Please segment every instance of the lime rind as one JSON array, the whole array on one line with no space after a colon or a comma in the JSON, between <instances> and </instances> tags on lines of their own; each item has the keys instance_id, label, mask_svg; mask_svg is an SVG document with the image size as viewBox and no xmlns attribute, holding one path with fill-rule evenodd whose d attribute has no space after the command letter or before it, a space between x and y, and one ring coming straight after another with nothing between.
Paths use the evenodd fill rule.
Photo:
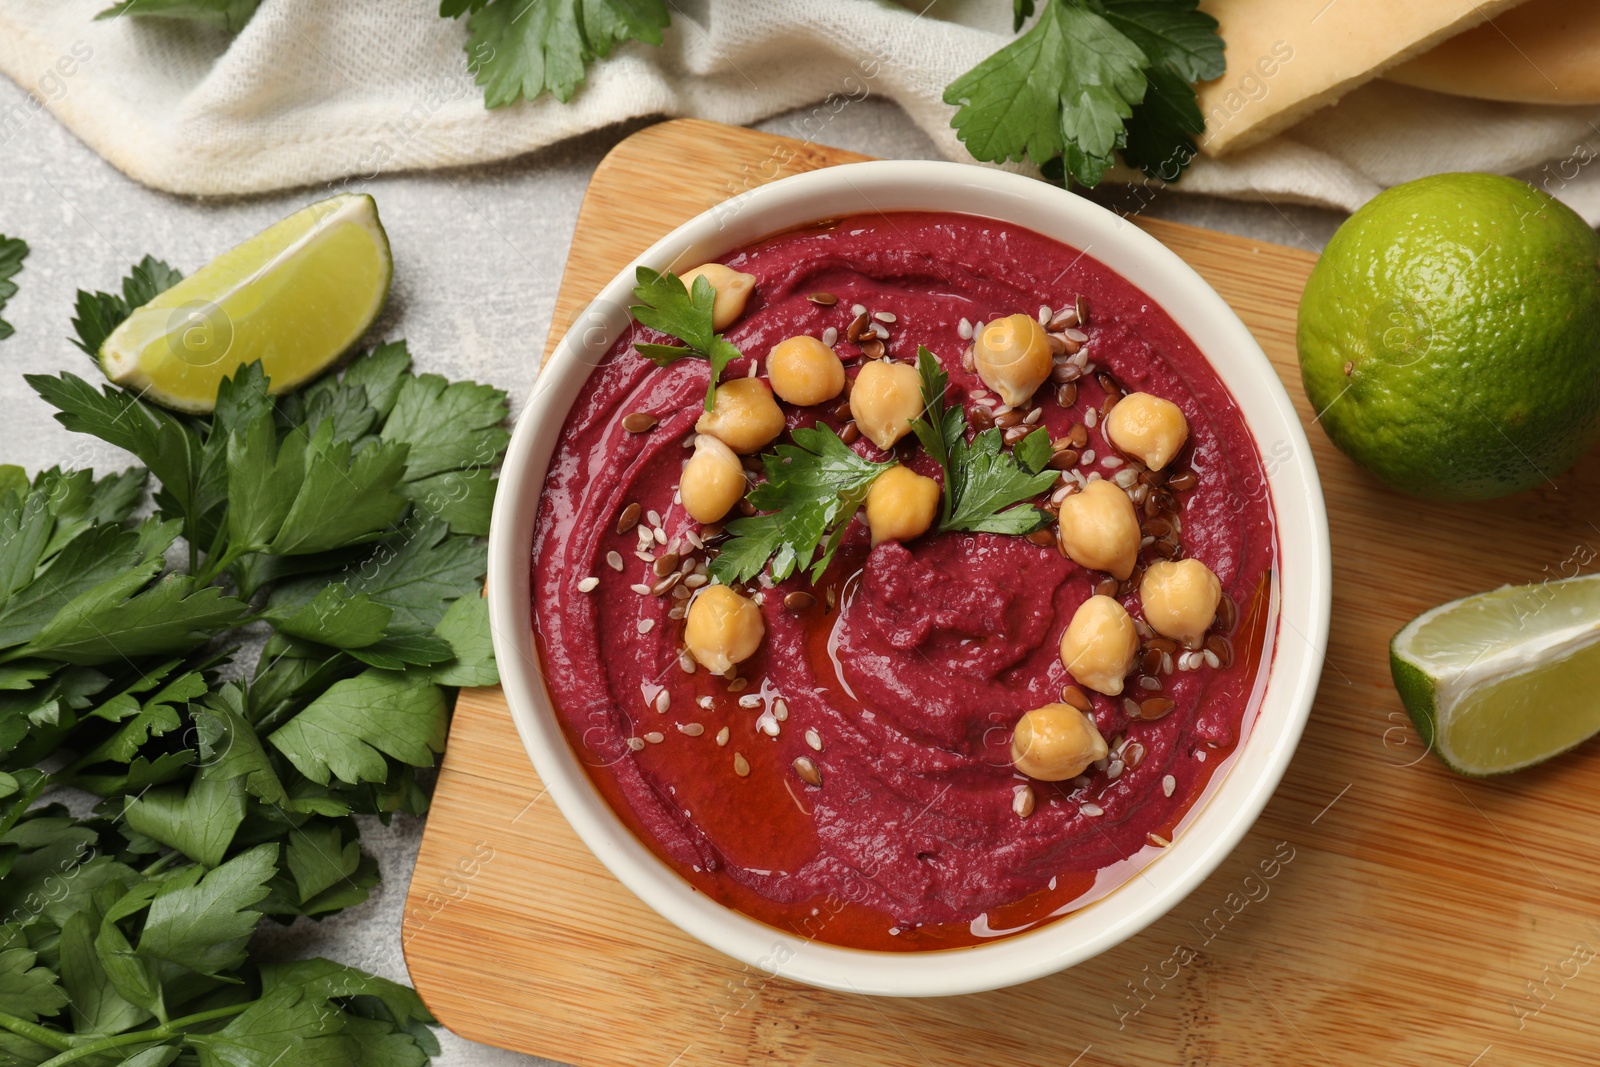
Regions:
<instances>
[{"instance_id":1,"label":"lime rind","mask_svg":"<svg viewBox=\"0 0 1600 1067\"><path fill-rule=\"evenodd\" d=\"M1396 687L1425 745L1455 771L1474 776L1504 774L1540 763L1581 743L1600 729L1600 574L1522 586L1506 587L1444 604L1409 622L1391 642L1391 667Z\"/></svg>"}]
</instances>

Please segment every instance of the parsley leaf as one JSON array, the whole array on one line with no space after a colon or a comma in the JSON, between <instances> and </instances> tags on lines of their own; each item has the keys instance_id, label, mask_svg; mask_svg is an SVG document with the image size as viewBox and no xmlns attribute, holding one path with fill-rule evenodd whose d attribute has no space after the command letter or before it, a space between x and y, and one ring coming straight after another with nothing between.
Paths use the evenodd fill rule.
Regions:
<instances>
[{"instance_id":1,"label":"parsley leaf","mask_svg":"<svg viewBox=\"0 0 1600 1067\"><path fill-rule=\"evenodd\" d=\"M704 406L707 411L712 410L716 388L722 373L731 361L742 357L742 352L715 331L713 324L714 288L704 276L696 277L692 290L685 287L681 279L671 272L661 273L642 266L637 269L634 296L641 304L629 307L630 314L643 325L684 342L687 348L635 341L634 349L661 367L686 357L707 359L711 369Z\"/></svg>"},{"instance_id":2,"label":"parsley leaf","mask_svg":"<svg viewBox=\"0 0 1600 1067\"><path fill-rule=\"evenodd\" d=\"M487 108L505 107L520 99L535 100L547 90L562 102L569 101L585 79L588 62L606 56L617 43L632 39L659 46L670 17L664 0L441 0L440 15L453 18L469 12L468 67L484 91Z\"/></svg>"},{"instance_id":3,"label":"parsley leaf","mask_svg":"<svg viewBox=\"0 0 1600 1067\"><path fill-rule=\"evenodd\" d=\"M1123 159L1154 179L1175 181L1196 153L1195 140L1204 133L1205 124L1191 83L1218 78L1225 70L1224 47L1215 18L1197 10L1198 0L1103 0L1106 18L1153 60L1145 72L1150 86L1127 124L1127 143L1122 152Z\"/></svg>"},{"instance_id":4,"label":"parsley leaf","mask_svg":"<svg viewBox=\"0 0 1600 1067\"><path fill-rule=\"evenodd\" d=\"M262 914L252 907L266 897L270 880L277 868L279 845L270 843L254 847L206 873L199 867L185 868L176 879L161 884L150 903L138 943L138 954L148 960L171 963L208 976L238 967L244 960L245 948Z\"/></svg>"},{"instance_id":5,"label":"parsley leaf","mask_svg":"<svg viewBox=\"0 0 1600 1067\"><path fill-rule=\"evenodd\" d=\"M0 311L3 311L9 300L16 295L18 288L13 279L22 269L24 260L29 252L29 247L24 240L0 235ZM14 327L0 317L0 341L13 335Z\"/></svg>"},{"instance_id":6,"label":"parsley leaf","mask_svg":"<svg viewBox=\"0 0 1600 1067\"><path fill-rule=\"evenodd\" d=\"M128 14L135 16L187 21L216 28L232 33L238 33L254 14L262 0L120 0L111 7L100 12L95 16L96 20L112 19Z\"/></svg>"},{"instance_id":7,"label":"parsley leaf","mask_svg":"<svg viewBox=\"0 0 1600 1067\"><path fill-rule=\"evenodd\" d=\"M866 489L895 461L874 462L865 458L845 444L830 427L820 426L792 430L793 444L778 444L773 453L761 456L766 479L749 494L750 503L767 514L735 519L725 527L731 536L709 567L712 576L727 584L752 580L771 559L773 579L783 581L799 567L809 567L813 581L822 575L837 548L839 539L827 536L847 524L865 498Z\"/></svg>"},{"instance_id":8,"label":"parsley leaf","mask_svg":"<svg viewBox=\"0 0 1600 1067\"><path fill-rule=\"evenodd\" d=\"M1145 94L1147 57L1085 0L1047 0L1037 22L1028 32L953 82L944 93L945 103L960 106L951 123L976 159L995 162L1028 158L1039 164L1064 155L1069 173L1084 185L1096 185L1126 140L1124 124Z\"/></svg>"},{"instance_id":9,"label":"parsley leaf","mask_svg":"<svg viewBox=\"0 0 1600 1067\"><path fill-rule=\"evenodd\" d=\"M1047 518L1040 509L1011 507L1045 492L1056 482L1056 472L1044 469L1052 453L1048 432L1039 428L1021 439L1009 456L1002 450L1003 434L997 427L981 432L970 444L966 441L967 421L960 405L947 406L945 396L949 378L929 349L919 347L918 368L922 380L925 417L914 421L911 427L930 455L940 463L945 475L939 530L1025 535L1042 527Z\"/></svg>"},{"instance_id":10,"label":"parsley leaf","mask_svg":"<svg viewBox=\"0 0 1600 1067\"><path fill-rule=\"evenodd\" d=\"M432 766L433 756L443 750L448 716L443 694L435 685L400 674L370 669L355 678L340 681L267 739L306 777L325 786L333 777L350 784L385 780L389 776L385 755L415 766Z\"/></svg>"},{"instance_id":11,"label":"parsley leaf","mask_svg":"<svg viewBox=\"0 0 1600 1067\"><path fill-rule=\"evenodd\" d=\"M1043 0L1038 20L1026 33L953 82L945 91L945 102L959 107L951 123L976 159L991 161L1030 159L1048 172L1055 170L1087 187L1099 183L1120 149L1128 162L1169 180L1177 178L1194 154L1193 138L1204 130L1191 83L1220 76L1223 68L1223 45L1214 19L1197 10L1197 0ZM1014 20L1018 28L1036 5L1030 0L1014 0Z\"/></svg>"},{"instance_id":12,"label":"parsley leaf","mask_svg":"<svg viewBox=\"0 0 1600 1067\"><path fill-rule=\"evenodd\" d=\"M5 947L0 950L0 1012L31 1022L53 1015L67 1004L67 997L59 985L55 974L48 968L37 964L39 954L26 946L17 927L8 924L0 929Z\"/></svg>"}]
</instances>

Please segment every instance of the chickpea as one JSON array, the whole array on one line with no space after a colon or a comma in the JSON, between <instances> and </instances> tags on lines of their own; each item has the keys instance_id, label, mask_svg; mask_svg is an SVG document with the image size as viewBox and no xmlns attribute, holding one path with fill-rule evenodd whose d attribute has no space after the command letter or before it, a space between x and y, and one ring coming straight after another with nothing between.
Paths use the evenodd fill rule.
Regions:
<instances>
[{"instance_id":1,"label":"chickpea","mask_svg":"<svg viewBox=\"0 0 1600 1067\"><path fill-rule=\"evenodd\" d=\"M887 450L910 431L910 422L920 416L923 410L920 376L913 365L879 360L866 363L856 377L849 399L852 416L861 432L879 448Z\"/></svg>"},{"instance_id":2,"label":"chickpea","mask_svg":"<svg viewBox=\"0 0 1600 1067\"><path fill-rule=\"evenodd\" d=\"M753 454L782 434L786 424L784 416L766 383L754 378L738 378L719 385L716 390L712 409L701 415L695 426L697 433L712 435L738 454Z\"/></svg>"},{"instance_id":3,"label":"chickpea","mask_svg":"<svg viewBox=\"0 0 1600 1067\"><path fill-rule=\"evenodd\" d=\"M679 486L679 495L685 509L694 520L703 524L719 522L737 503L745 493L748 487L744 469L737 455L720 440L707 434L697 436L694 453L682 473Z\"/></svg>"},{"instance_id":4,"label":"chickpea","mask_svg":"<svg viewBox=\"0 0 1600 1067\"><path fill-rule=\"evenodd\" d=\"M1058 540L1065 553L1082 567L1108 572L1120 580L1128 578L1136 562L1141 536L1139 521L1131 501L1124 491L1111 482L1098 480L1089 483L1084 489L1065 498L1059 508Z\"/></svg>"},{"instance_id":5,"label":"chickpea","mask_svg":"<svg viewBox=\"0 0 1600 1067\"><path fill-rule=\"evenodd\" d=\"M696 278L704 276L713 287L715 294L713 309L713 328L720 333L741 317L756 280L754 275L739 272L719 263L708 263L696 267L680 275L680 279L691 292Z\"/></svg>"},{"instance_id":6,"label":"chickpea","mask_svg":"<svg viewBox=\"0 0 1600 1067\"><path fill-rule=\"evenodd\" d=\"M1095 595L1078 607L1061 640L1060 653L1063 664L1079 684L1109 696L1121 695L1125 677L1132 668L1138 649L1138 637L1131 618L1121 604L1109 596Z\"/></svg>"},{"instance_id":7,"label":"chickpea","mask_svg":"<svg viewBox=\"0 0 1600 1067\"><path fill-rule=\"evenodd\" d=\"M1200 561L1191 558L1175 561L1154 561L1145 571L1139 590L1143 616L1147 624L1159 634L1194 648L1201 644L1214 619L1221 595L1220 582L1214 573Z\"/></svg>"},{"instance_id":8,"label":"chickpea","mask_svg":"<svg viewBox=\"0 0 1600 1067\"><path fill-rule=\"evenodd\" d=\"M1092 719L1082 711L1065 704L1052 703L1030 711L1022 716L1013 731L1011 745L1013 763L1018 771L1040 781L1063 781L1077 777L1093 763L1108 754L1108 747Z\"/></svg>"},{"instance_id":9,"label":"chickpea","mask_svg":"<svg viewBox=\"0 0 1600 1067\"><path fill-rule=\"evenodd\" d=\"M1147 393L1137 392L1127 395L1115 405L1105 419L1104 431L1113 444L1124 453L1135 457L1152 470L1160 470L1182 449L1188 437L1188 425L1180 408L1174 403Z\"/></svg>"},{"instance_id":10,"label":"chickpea","mask_svg":"<svg viewBox=\"0 0 1600 1067\"><path fill-rule=\"evenodd\" d=\"M764 637L765 627L760 608L753 602L723 584L706 586L690 603L685 625L685 642L687 649L699 664L712 673L721 674L753 655Z\"/></svg>"},{"instance_id":11,"label":"chickpea","mask_svg":"<svg viewBox=\"0 0 1600 1067\"><path fill-rule=\"evenodd\" d=\"M810 406L833 399L843 390L846 378L843 366L836 353L815 337L800 335L781 341L769 351L767 358L768 375L774 392L784 401L800 406Z\"/></svg>"},{"instance_id":12,"label":"chickpea","mask_svg":"<svg viewBox=\"0 0 1600 1067\"><path fill-rule=\"evenodd\" d=\"M1052 354L1046 330L1033 318L1024 314L1016 314L988 323L974 340L973 359L981 380L999 395L1008 406L1024 406L1052 371Z\"/></svg>"},{"instance_id":13,"label":"chickpea","mask_svg":"<svg viewBox=\"0 0 1600 1067\"><path fill-rule=\"evenodd\" d=\"M886 470L875 479L868 491L865 503L867 520L873 545L885 540L909 541L926 532L932 524L939 506L940 486L936 480L918 474L903 465L897 465Z\"/></svg>"}]
</instances>

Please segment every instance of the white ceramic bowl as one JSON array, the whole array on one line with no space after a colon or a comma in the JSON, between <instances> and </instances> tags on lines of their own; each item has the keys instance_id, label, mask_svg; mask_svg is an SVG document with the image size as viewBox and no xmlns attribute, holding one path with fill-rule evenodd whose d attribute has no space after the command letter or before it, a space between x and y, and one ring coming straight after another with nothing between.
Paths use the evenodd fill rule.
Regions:
<instances>
[{"instance_id":1,"label":"white ceramic bowl","mask_svg":"<svg viewBox=\"0 0 1600 1067\"><path fill-rule=\"evenodd\" d=\"M1330 599L1330 550L1323 499L1307 439L1275 371L1238 317L1194 271L1153 237L1087 200L1029 178L970 165L922 161L849 164L789 178L750 191L676 228L614 278L562 339L517 423L504 467L490 534L488 592L496 653L511 714L536 770L566 818L597 857L636 895L684 931L761 972L831 989L882 995L919 996L967 993L1019 983L1077 964L1129 938L1173 907L1213 871L1248 831L1277 785L1295 750L1316 690L1326 645ZM1210 361L1237 401L1263 455L1279 536L1278 630L1269 675L1256 720L1233 764L1164 854L1108 898L1026 934L984 945L930 953L870 952L811 942L764 925L705 897L671 870L627 830L595 788L562 733L543 684L530 626L530 552L540 488L567 411L592 367L625 328L636 265L665 269L703 262L771 234L825 218L892 210L960 211L1021 225L1087 252L1130 280L1163 307Z\"/></svg>"}]
</instances>

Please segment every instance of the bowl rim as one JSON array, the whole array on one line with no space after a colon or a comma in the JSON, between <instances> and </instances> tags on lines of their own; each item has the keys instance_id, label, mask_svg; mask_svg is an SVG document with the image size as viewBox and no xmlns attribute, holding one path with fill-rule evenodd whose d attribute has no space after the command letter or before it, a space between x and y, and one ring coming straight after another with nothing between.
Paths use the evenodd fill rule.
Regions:
<instances>
[{"instance_id":1,"label":"bowl rim","mask_svg":"<svg viewBox=\"0 0 1600 1067\"><path fill-rule=\"evenodd\" d=\"M806 172L749 190L679 225L626 265L574 319L538 376L533 393L517 418L503 467L489 535L487 592L493 641L507 704L534 769L562 813L594 855L634 894L678 928L759 973L834 990L896 996L954 995L1009 986L1062 970L1111 948L1163 916L1214 871L1248 833L1287 769L1309 715L1326 650L1331 598L1331 556L1325 506L1309 442L1278 375L1249 331L1222 298L1174 252L1126 219L1066 190L1001 170L942 161L867 161ZM950 211L987 217L1032 230L1092 255L1148 295L1185 331L1233 395L1258 452L1272 439L1273 458L1262 455L1278 538L1277 636L1255 720L1220 783L1190 811L1187 829L1164 854L1096 903L1032 931L976 946L904 954L847 948L790 935L709 899L635 838L596 789L560 727L543 686L532 635L531 542L546 466L573 397L625 325L636 266L679 270L808 222L854 214L906 210Z\"/></svg>"}]
</instances>

